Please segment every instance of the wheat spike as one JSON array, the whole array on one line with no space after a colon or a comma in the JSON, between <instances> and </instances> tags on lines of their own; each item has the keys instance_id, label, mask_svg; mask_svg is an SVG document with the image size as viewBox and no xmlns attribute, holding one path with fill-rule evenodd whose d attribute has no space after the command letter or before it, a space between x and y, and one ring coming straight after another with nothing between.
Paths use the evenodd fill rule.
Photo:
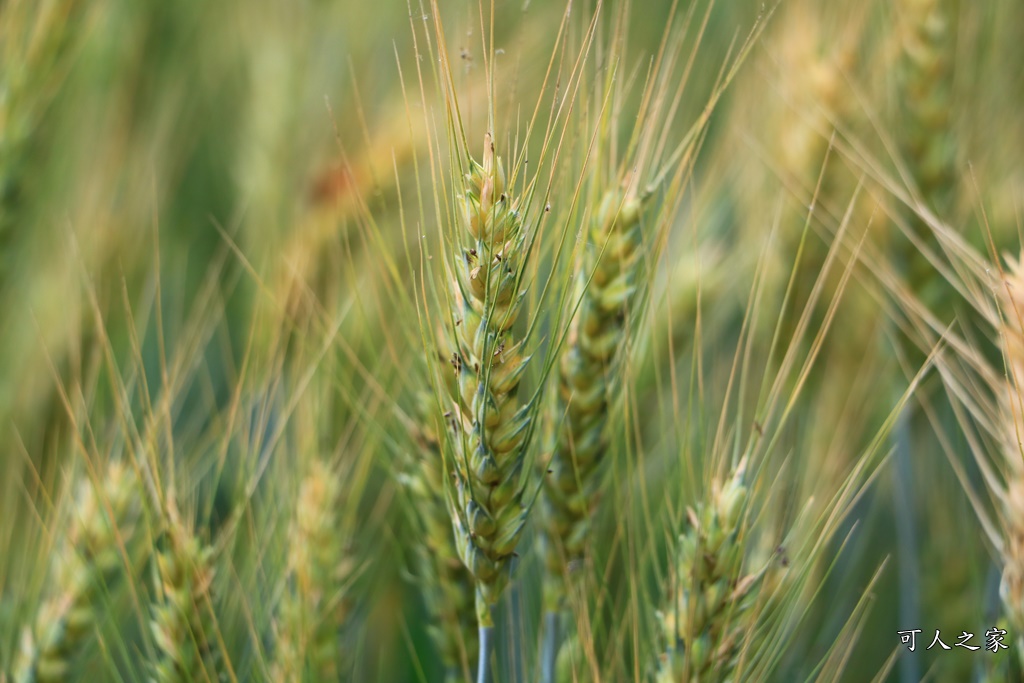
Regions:
<instances>
[{"instance_id":1,"label":"wheat spike","mask_svg":"<svg viewBox=\"0 0 1024 683\"><path fill-rule=\"evenodd\" d=\"M455 488L449 499L458 555L476 579L478 623L484 627L493 626L491 608L498 600L508 580L509 563L526 521L529 506L524 503L523 471L531 428L530 405L521 405L515 394L528 361L510 329L518 316L524 294L519 288L525 249L522 220L514 200L509 196L502 162L495 157L492 139L487 135L482 165L471 160L464 193L458 200L463 225L470 239L455 259L455 336L458 350L451 360L458 375L459 404L452 422L457 432L452 439Z\"/></svg>"},{"instance_id":2,"label":"wheat spike","mask_svg":"<svg viewBox=\"0 0 1024 683\"><path fill-rule=\"evenodd\" d=\"M452 680L461 680L460 671L477 658L477 636L474 617L475 587L473 577L460 560L452 530L452 524L445 496L443 456L440 441L435 431L424 418L414 429L415 452L408 458L400 481L410 494L413 512L422 539L416 544L417 567L416 572L432 622L430 632L440 653L445 668ZM433 398L420 395L421 415L428 415Z\"/></svg>"},{"instance_id":3,"label":"wheat spike","mask_svg":"<svg viewBox=\"0 0 1024 683\"><path fill-rule=\"evenodd\" d=\"M0 162L0 242L5 252L0 259L0 285L6 285L15 264L9 256L11 243L18 239L17 216L23 205L25 190L32 185L25 176L30 164L43 114L56 98L84 32L79 30L85 23L88 4L78 0L60 0L52 2L38 2L34 0L13 0L5 3L3 20L0 24L0 47L3 57L0 67Z\"/></svg>"},{"instance_id":4,"label":"wheat spike","mask_svg":"<svg viewBox=\"0 0 1024 683\"><path fill-rule=\"evenodd\" d=\"M952 207L955 187L955 148L950 119L952 107L952 61L953 55L948 9L943 0L903 0L902 44L903 48L901 66L904 113L901 129L903 153L926 206L943 218ZM908 279L912 287L928 301L934 304L940 294L942 284L929 261L909 242L903 257ZM931 232L921 220L915 218L911 223L918 236L928 244L935 245Z\"/></svg>"},{"instance_id":5,"label":"wheat spike","mask_svg":"<svg viewBox=\"0 0 1024 683\"><path fill-rule=\"evenodd\" d=\"M952 50L948 9L943 0L904 0L905 23L903 29L903 74L906 98L907 120L905 151L913 165L912 170L924 197L935 209L948 209L954 181L953 166L955 150L950 129L950 106L952 99Z\"/></svg>"},{"instance_id":6,"label":"wheat spike","mask_svg":"<svg viewBox=\"0 0 1024 683\"><path fill-rule=\"evenodd\" d=\"M1006 616L1017 639L1018 655L1024 663L1024 589L1024 457L1021 443L1024 438L1024 425L1022 407L1024 380L1024 333L1022 329L1024 317L1024 254L1022 261L1010 261L1007 286L1003 293L1004 324L1001 336L1007 371L1007 385L1000 393L1005 424L1003 446L1005 456L1006 490L1003 496L1003 572L1000 590Z\"/></svg>"},{"instance_id":7,"label":"wheat spike","mask_svg":"<svg viewBox=\"0 0 1024 683\"><path fill-rule=\"evenodd\" d=\"M1024 662L1024 641L1020 636L1024 627L1024 477L1018 472L1007 487L1004 514L1004 528L1003 569L1001 587L1001 595L1006 615L1012 627L1012 633L1017 634L1018 655Z\"/></svg>"},{"instance_id":8,"label":"wheat spike","mask_svg":"<svg viewBox=\"0 0 1024 683\"><path fill-rule=\"evenodd\" d=\"M288 566L288 588L279 607L280 622L275 680L282 682L321 681L337 681L341 669L339 635L350 608L347 592L348 583L353 574L351 562L347 560L338 511L340 500L341 484L337 474L318 460L300 488L295 520L290 535L290 546Z\"/></svg>"},{"instance_id":9,"label":"wheat spike","mask_svg":"<svg viewBox=\"0 0 1024 683\"><path fill-rule=\"evenodd\" d=\"M53 577L55 592L39 609L32 627L24 632L13 676L14 683L46 683L66 680L74 662L96 625L98 595L123 566L121 543L127 544L136 526L140 510L138 489L134 484L134 479L122 464L110 463L98 492L91 482L82 482L63 547L55 556Z\"/></svg>"},{"instance_id":10,"label":"wheat spike","mask_svg":"<svg viewBox=\"0 0 1024 683\"><path fill-rule=\"evenodd\" d=\"M661 627L668 644L668 652L659 669L658 683L690 681L730 681L743 641L750 628L749 616L763 572L746 573L744 564L747 553L743 523L743 513L748 501L748 492L743 483L744 468L740 466L724 484L717 481L713 484L710 498L695 509L688 509L688 531L680 538L677 563L673 569L673 600L670 607L659 614Z\"/></svg>"},{"instance_id":11,"label":"wheat spike","mask_svg":"<svg viewBox=\"0 0 1024 683\"><path fill-rule=\"evenodd\" d=\"M211 586L214 574L212 562L213 549L203 544L182 521L172 499L169 504L166 546L157 556L155 579L156 600L150 625L159 656L153 665L151 680L155 683L189 683L201 681L211 683L218 680L212 646L215 634L212 607Z\"/></svg>"},{"instance_id":12,"label":"wheat spike","mask_svg":"<svg viewBox=\"0 0 1024 683\"><path fill-rule=\"evenodd\" d=\"M569 563L582 558L592 514L602 489L605 457L608 444L609 403L615 392L626 338L626 322L640 282L642 234L640 223L641 204L638 198L626 196L622 191L610 191L604 196L591 223L579 279L581 294L579 312L572 325L567 345L560 360L558 392L551 413L555 438L544 484L544 554L547 573L546 601L552 610L566 596L563 581Z\"/></svg>"}]
</instances>

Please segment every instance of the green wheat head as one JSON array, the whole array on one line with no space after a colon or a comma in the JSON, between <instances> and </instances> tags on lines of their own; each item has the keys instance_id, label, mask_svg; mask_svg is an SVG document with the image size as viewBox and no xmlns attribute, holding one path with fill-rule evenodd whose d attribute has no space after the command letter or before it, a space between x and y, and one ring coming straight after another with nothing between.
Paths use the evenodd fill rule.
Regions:
<instances>
[{"instance_id":1,"label":"green wheat head","mask_svg":"<svg viewBox=\"0 0 1024 683\"><path fill-rule=\"evenodd\" d=\"M524 501L524 468L531 425L530 406L519 403L516 392L528 361L511 329L518 316L524 293L519 289L525 249L522 219L514 201L509 195L502 162L495 156L492 139L487 135L482 165L472 161L464 190L458 201L466 237L452 267L455 275L455 336L458 350L451 361L458 378L459 413L449 422L454 429L452 461L456 483L449 501L459 556L476 580L478 618L481 624L491 625L490 611L508 582L509 564L527 518L528 506Z\"/></svg>"},{"instance_id":2,"label":"green wheat head","mask_svg":"<svg viewBox=\"0 0 1024 683\"><path fill-rule=\"evenodd\" d=\"M32 627L24 632L18 658L13 671L13 683L41 683L63 681L72 672L76 657L83 649L98 623L98 609L102 592L124 567L122 551L129 543L137 525L140 512L139 490L131 473L121 464L111 463L98 489L89 482L82 483L63 546L54 557L53 583L54 593L39 609Z\"/></svg>"},{"instance_id":3,"label":"green wheat head","mask_svg":"<svg viewBox=\"0 0 1024 683\"><path fill-rule=\"evenodd\" d=\"M339 522L341 483L336 473L317 460L302 484L290 537L287 589L279 606L279 623L275 680L283 682L321 681L337 680L341 669L339 635L350 608L346 590L353 566L346 560L343 531Z\"/></svg>"},{"instance_id":4,"label":"green wheat head","mask_svg":"<svg viewBox=\"0 0 1024 683\"><path fill-rule=\"evenodd\" d=\"M182 521L171 501L164 547L157 555L155 575L155 600L150 627L157 650L157 657L152 666L152 682L157 683L183 683L197 681L218 681L213 644L215 640L215 616L212 609L211 587L214 574L213 549L203 544Z\"/></svg>"},{"instance_id":5,"label":"green wheat head","mask_svg":"<svg viewBox=\"0 0 1024 683\"><path fill-rule=\"evenodd\" d=\"M592 514L605 485L604 475L609 433L609 408L620 382L619 372L625 347L627 318L641 282L642 254L641 201L620 191L610 191L602 199L590 225L579 280L581 293L580 306L560 361L557 395L550 413L554 427L554 445L544 481L544 557L547 574L546 600L553 609L566 593L562 583L570 563L583 557Z\"/></svg>"},{"instance_id":6,"label":"green wheat head","mask_svg":"<svg viewBox=\"0 0 1024 683\"><path fill-rule=\"evenodd\" d=\"M743 520L749 493L743 481L744 469L741 465L724 483L715 481L710 495L696 510L688 509L688 529L679 541L677 562L673 569L672 605L659 613L660 626L668 644L668 651L659 669L658 682L663 683L689 681L729 681L750 626L749 614L762 573L746 573L745 562L747 558Z\"/></svg>"},{"instance_id":7,"label":"green wheat head","mask_svg":"<svg viewBox=\"0 0 1024 683\"><path fill-rule=\"evenodd\" d=\"M946 0L903 0L901 80L904 106L901 130L902 148L911 174L920 192L925 206L945 220L954 203L956 146L950 119L953 104L952 73L954 49L949 8ZM910 285L930 306L942 308L940 298L943 284L926 257L909 243L902 257ZM933 249L937 248L936 240L922 220L914 216L911 224L918 237Z\"/></svg>"},{"instance_id":8,"label":"green wheat head","mask_svg":"<svg viewBox=\"0 0 1024 683\"><path fill-rule=\"evenodd\" d=\"M426 416L435 404L432 396L420 394L421 418L414 429L412 448L399 481L410 494L412 512L417 524L416 562L415 575L420 585L432 622L429 629L447 671L455 673L477 659L477 634L474 609L475 591L474 579L460 559L445 493L445 473L441 441Z\"/></svg>"}]
</instances>

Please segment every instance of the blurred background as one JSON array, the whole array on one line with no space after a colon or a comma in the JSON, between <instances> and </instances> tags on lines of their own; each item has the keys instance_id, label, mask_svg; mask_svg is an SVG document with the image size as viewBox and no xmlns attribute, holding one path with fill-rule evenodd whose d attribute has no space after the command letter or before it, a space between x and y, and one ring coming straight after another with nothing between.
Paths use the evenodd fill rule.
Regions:
<instances>
[{"instance_id":1,"label":"blurred background","mask_svg":"<svg viewBox=\"0 0 1024 683\"><path fill-rule=\"evenodd\" d=\"M431 359L423 344L422 253L440 254L438 176L447 173L446 103L437 79L436 17L418 1L3 0L0 4L0 672L13 664L25 625L53 586L48 568L79 479L95 479L97 464L118 458L153 459L218 554L221 629L236 681L266 678L293 504L308 463L322 457L343 474L340 522L354 566L345 646L351 653L351 681L441 681L421 589L414 579L409 497L398 484L405 423ZM771 446L758 471L765 548L783 547L805 518L836 517L800 591L800 622L775 649L769 680L1016 680L1012 654L924 650L937 628L949 646L966 630L978 641L1001 619L1002 554L986 524L1000 516L984 465L993 437L974 437L974 393L997 401L956 372L956 399L933 368L900 403L942 332L952 328L971 367L1006 377L991 301L999 286L983 285L1019 250L1024 189L1024 5L1016 0L860 2L562 2L495 0L492 55L480 37L492 10L468 1L438 3L471 153L487 128L487 59L495 60L499 138L533 155L543 140L525 127L538 102L543 125L556 97L578 97L579 107L567 118L566 189L579 177L609 54L618 54L616 144L625 149L663 36L678 30L686 85L658 143L670 150L691 130L731 65L736 74L711 113L650 276L649 312L641 323L614 466L621 487L600 517L606 535L622 537L606 555L610 652L580 680L649 680L659 651L655 615L685 508L699 500L720 427L739 445L755 426L769 429ZM139 569L140 602L113 595L74 676L141 681L146 671L133 655L153 651L145 623L147 570ZM530 530L501 615L500 680L534 680L540 595ZM599 15L580 93L563 92L545 74L565 75L584 48L594 13ZM776 391L786 420L757 424L762 399ZM923 629L909 669L897 630ZM744 358L745 387L732 392L733 358ZM552 210L571 225L575 214L555 197Z\"/></svg>"}]
</instances>

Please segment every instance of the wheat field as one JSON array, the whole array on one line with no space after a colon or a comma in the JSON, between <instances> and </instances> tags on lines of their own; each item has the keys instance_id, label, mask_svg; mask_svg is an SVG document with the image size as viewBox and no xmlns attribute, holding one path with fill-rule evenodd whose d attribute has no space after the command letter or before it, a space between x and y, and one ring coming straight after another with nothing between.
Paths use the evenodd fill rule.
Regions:
<instances>
[{"instance_id":1,"label":"wheat field","mask_svg":"<svg viewBox=\"0 0 1024 683\"><path fill-rule=\"evenodd\" d=\"M1024 681L1024 7L1018 0L902 0L857 2L682 0L178 0L0 0L0 683L118 682L731 683L766 681Z\"/></svg>"}]
</instances>

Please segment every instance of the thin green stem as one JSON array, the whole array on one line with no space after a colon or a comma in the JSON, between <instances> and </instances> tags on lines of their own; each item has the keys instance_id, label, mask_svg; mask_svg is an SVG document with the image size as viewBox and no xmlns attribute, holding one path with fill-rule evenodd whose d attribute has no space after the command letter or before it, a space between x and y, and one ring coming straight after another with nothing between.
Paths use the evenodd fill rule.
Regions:
<instances>
[{"instance_id":1,"label":"thin green stem","mask_svg":"<svg viewBox=\"0 0 1024 683\"><path fill-rule=\"evenodd\" d=\"M917 542L916 506L913 485L912 458L912 408L909 403L900 413L894 431L895 461L894 511L896 518L896 525L899 595L899 616L901 628L915 628L920 621L920 598L918 589ZM920 681L920 673L917 658L904 654L900 662L900 680L906 683Z\"/></svg>"},{"instance_id":2,"label":"thin green stem","mask_svg":"<svg viewBox=\"0 0 1024 683\"><path fill-rule=\"evenodd\" d=\"M492 683L491 669L489 661L492 647L491 642L494 630L494 626L487 626L481 625L479 628L479 656L477 676L477 683Z\"/></svg>"},{"instance_id":3,"label":"thin green stem","mask_svg":"<svg viewBox=\"0 0 1024 683\"><path fill-rule=\"evenodd\" d=\"M544 615L541 672L541 683L554 683L555 678L555 668L557 656L559 636L558 630L559 614L555 611L547 611Z\"/></svg>"}]
</instances>

